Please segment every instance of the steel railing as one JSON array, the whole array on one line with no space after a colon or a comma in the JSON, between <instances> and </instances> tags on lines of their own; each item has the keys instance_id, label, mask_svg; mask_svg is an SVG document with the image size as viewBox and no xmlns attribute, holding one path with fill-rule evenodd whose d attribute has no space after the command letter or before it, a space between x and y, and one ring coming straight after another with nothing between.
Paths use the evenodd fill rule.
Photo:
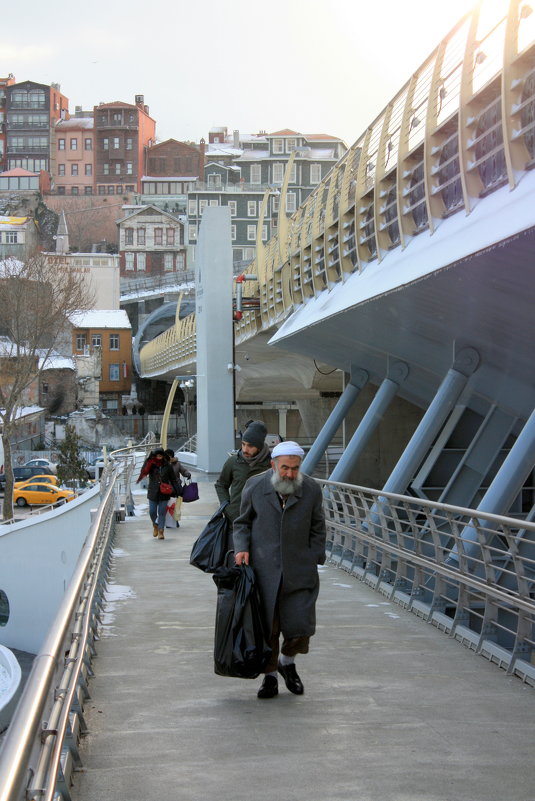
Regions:
<instances>
[{"instance_id":1,"label":"steel railing","mask_svg":"<svg viewBox=\"0 0 535 801\"><path fill-rule=\"evenodd\" d=\"M53 623L38 654L9 728L0 755L0 801L50 801L54 798L69 799L68 788L64 773L66 764L79 761L73 729L73 720L83 730L84 725L80 702L87 693L86 680L91 673L90 661L94 651L93 642L96 638L100 609L104 601L104 591L112 545L118 493L122 491L131 479L135 459L129 454L141 446L112 454L101 479L102 500Z\"/></svg>"},{"instance_id":2,"label":"steel railing","mask_svg":"<svg viewBox=\"0 0 535 801\"><path fill-rule=\"evenodd\" d=\"M319 480L323 488L328 532L328 558L335 564L426 620L525 681L535 685L535 599L535 524L524 520L482 513L478 511L340 483Z\"/></svg>"}]
</instances>

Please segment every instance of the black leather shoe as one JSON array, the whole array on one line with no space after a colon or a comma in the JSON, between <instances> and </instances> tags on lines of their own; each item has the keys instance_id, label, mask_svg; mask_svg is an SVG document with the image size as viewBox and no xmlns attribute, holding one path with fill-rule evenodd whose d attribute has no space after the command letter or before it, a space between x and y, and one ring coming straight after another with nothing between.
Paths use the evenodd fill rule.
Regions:
<instances>
[{"instance_id":1,"label":"black leather shoe","mask_svg":"<svg viewBox=\"0 0 535 801\"><path fill-rule=\"evenodd\" d=\"M270 675L266 675L263 681L261 686L258 691L257 696L258 698L265 699L272 698L278 695L278 682L276 677Z\"/></svg>"},{"instance_id":2,"label":"black leather shoe","mask_svg":"<svg viewBox=\"0 0 535 801\"><path fill-rule=\"evenodd\" d=\"M278 671L284 679L287 689L294 694L299 695L304 694L304 686L299 676L296 671L295 664L282 665L279 662L278 667Z\"/></svg>"}]
</instances>

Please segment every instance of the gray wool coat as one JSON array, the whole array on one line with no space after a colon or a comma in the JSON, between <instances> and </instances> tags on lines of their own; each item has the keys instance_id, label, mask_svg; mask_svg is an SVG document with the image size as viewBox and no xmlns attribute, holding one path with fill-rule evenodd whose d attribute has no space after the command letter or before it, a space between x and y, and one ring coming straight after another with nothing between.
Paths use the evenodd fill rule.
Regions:
<instances>
[{"instance_id":1,"label":"gray wool coat","mask_svg":"<svg viewBox=\"0 0 535 801\"><path fill-rule=\"evenodd\" d=\"M303 475L303 484L287 501L283 510L278 496L271 483L272 469L248 480L243 491L240 514L234 522L233 535L235 553L247 551L256 577L267 631L271 631L276 602L278 593L281 631L285 638L314 635L315 630L315 605L319 590L319 578L317 565L325 563L325 545L326 533L320 486L310 477Z\"/></svg>"}]
</instances>

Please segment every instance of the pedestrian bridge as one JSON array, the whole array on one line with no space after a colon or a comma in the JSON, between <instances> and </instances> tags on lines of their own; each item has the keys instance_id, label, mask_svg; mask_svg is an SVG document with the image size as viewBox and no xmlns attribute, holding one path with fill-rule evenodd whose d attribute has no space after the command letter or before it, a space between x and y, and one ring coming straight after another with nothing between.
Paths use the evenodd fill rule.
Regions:
<instances>
[{"instance_id":1,"label":"pedestrian bridge","mask_svg":"<svg viewBox=\"0 0 535 801\"><path fill-rule=\"evenodd\" d=\"M446 801L463 798L473 801L531 801L535 770L532 757L535 695L533 574L535 525L330 482L324 484L329 560L321 569L318 627L308 656L299 658L299 670L305 685L305 696L292 696L282 687L278 698L262 702L255 697L259 682L216 677L212 658L216 590L211 578L188 565L191 546L218 504L211 475L199 474L200 500L185 507L180 528L167 528L164 542L153 538L144 493L134 490L135 514L118 521L113 493L124 494L125 476L132 473L126 458L104 476L105 493L63 603L37 657L16 714L0 751L1 801L27 799L165 801L171 797L190 801L225 798L242 801L282 798L315 800L358 798L364 801Z\"/></svg>"}]
</instances>

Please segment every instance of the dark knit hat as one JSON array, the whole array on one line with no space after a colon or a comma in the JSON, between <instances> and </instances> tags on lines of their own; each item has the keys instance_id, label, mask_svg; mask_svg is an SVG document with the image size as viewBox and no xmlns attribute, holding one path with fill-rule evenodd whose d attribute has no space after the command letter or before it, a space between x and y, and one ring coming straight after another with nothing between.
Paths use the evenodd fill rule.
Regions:
<instances>
[{"instance_id":1,"label":"dark knit hat","mask_svg":"<svg viewBox=\"0 0 535 801\"><path fill-rule=\"evenodd\" d=\"M251 421L242 436L242 440L259 449L263 447L267 433L267 429L262 421Z\"/></svg>"}]
</instances>

